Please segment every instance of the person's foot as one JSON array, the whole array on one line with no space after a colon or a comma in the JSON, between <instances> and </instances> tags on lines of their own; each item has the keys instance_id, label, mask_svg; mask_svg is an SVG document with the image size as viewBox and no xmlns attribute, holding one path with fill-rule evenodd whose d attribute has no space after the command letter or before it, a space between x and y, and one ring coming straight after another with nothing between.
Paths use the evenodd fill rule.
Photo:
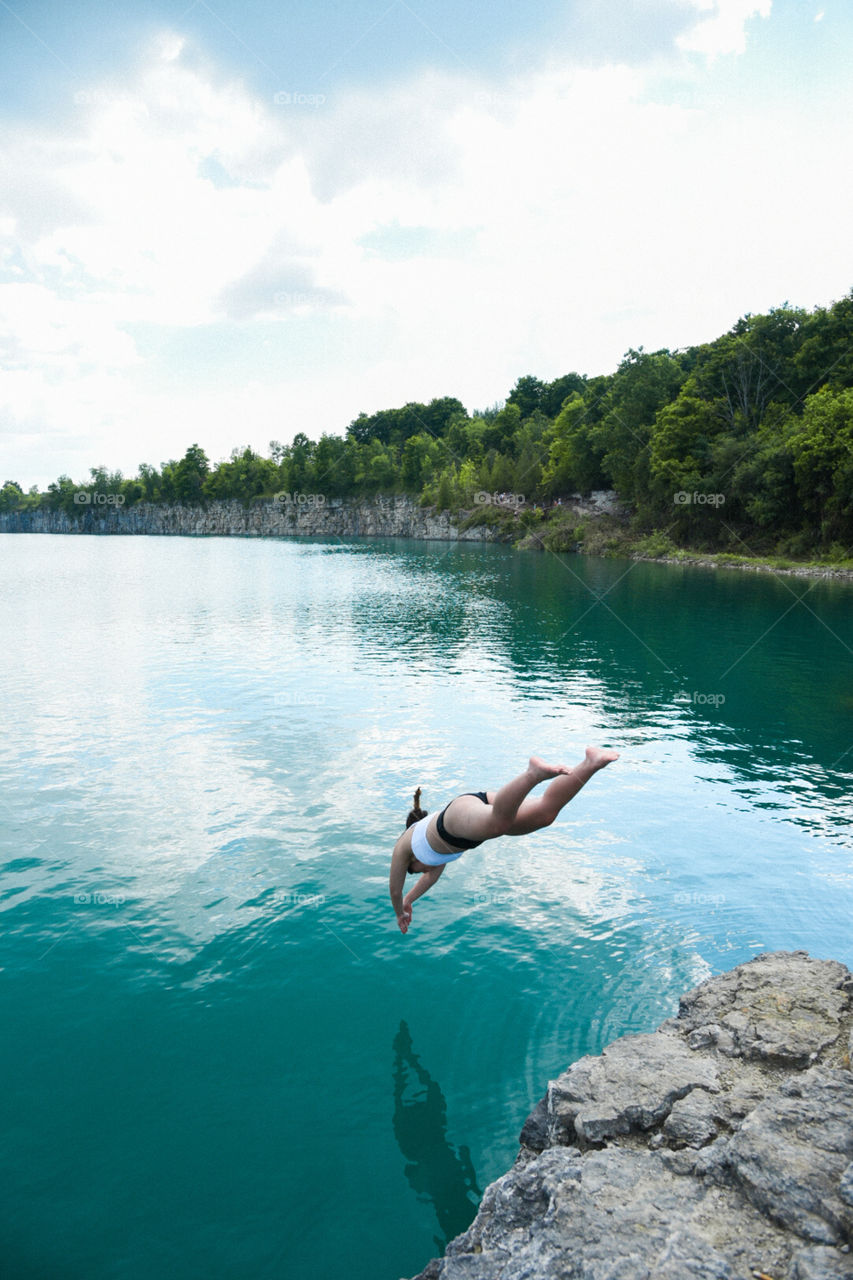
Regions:
<instances>
[{"instance_id":1,"label":"person's foot","mask_svg":"<svg viewBox=\"0 0 853 1280\"><path fill-rule=\"evenodd\" d=\"M590 768L594 771L602 768L619 758L619 753L615 751L603 749L595 746L587 746L585 753L585 759Z\"/></svg>"},{"instance_id":2,"label":"person's foot","mask_svg":"<svg viewBox=\"0 0 853 1280\"><path fill-rule=\"evenodd\" d=\"M540 758L532 755L529 760L528 771L536 777L537 782L563 774L567 774L572 771L565 765L549 765Z\"/></svg>"}]
</instances>

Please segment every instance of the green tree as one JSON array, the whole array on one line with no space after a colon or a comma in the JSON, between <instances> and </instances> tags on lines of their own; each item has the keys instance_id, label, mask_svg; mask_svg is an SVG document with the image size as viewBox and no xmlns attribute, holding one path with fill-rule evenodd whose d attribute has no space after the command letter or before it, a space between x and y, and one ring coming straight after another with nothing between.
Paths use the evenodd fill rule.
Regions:
<instances>
[{"instance_id":1,"label":"green tree","mask_svg":"<svg viewBox=\"0 0 853 1280\"><path fill-rule=\"evenodd\" d=\"M574 394L584 395L587 387L587 379L579 374L572 372L555 380L546 386L540 398L539 409L550 419L556 418L568 398Z\"/></svg>"},{"instance_id":2,"label":"green tree","mask_svg":"<svg viewBox=\"0 0 853 1280\"><path fill-rule=\"evenodd\" d=\"M795 482L790 436L799 426L799 419L789 410L776 405L765 416L761 429L745 442L746 447L739 448L738 457L724 483L736 512L743 515L744 524L761 532L778 534L785 530L796 529L803 523L804 513Z\"/></svg>"},{"instance_id":3,"label":"green tree","mask_svg":"<svg viewBox=\"0 0 853 1280\"><path fill-rule=\"evenodd\" d=\"M312 465L314 490L329 496L346 496L354 490L357 467L357 449L353 448L353 443L340 437L323 434L314 451Z\"/></svg>"},{"instance_id":4,"label":"green tree","mask_svg":"<svg viewBox=\"0 0 853 1280\"><path fill-rule=\"evenodd\" d=\"M644 462L651 431L658 411L676 397L685 379L683 368L668 350L646 353L641 349L627 351L602 401L602 419L591 432L591 437L601 456L602 471L609 484L616 488L623 499L633 501L645 478L645 465L637 466L641 458Z\"/></svg>"},{"instance_id":5,"label":"green tree","mask_svg":"<svg viewBox=\"0 0 853 1280\"><path fill-rule=\"evenodd\" d=\"M73 496L80 490L81 486L77 484L67 475L61 475L57 480L48 485L45 497L45 505L52 510L61 510L70 515L74 514L76 505Z\"/></svg>"},{"instance_id":6,"label":"green tree","mask_svg":"<svg viewBox=\"0 0 853 1280\"><path fill-rule=\"evenodd\" d=\"M514 491L515 477L516 468L513 460L503 454L497 454L492 467L489 488L491 492L501 493Z\"/></svg>"},{"instance_id":7,"label":"green tree","mask_svg":"<svg viewBox=\"0 0 853 1280\"><path fill-rule=\"evenodd\" d=\"M211 472L205 481L204 496L213 500L237 500L248 505L253 499L275 493L278 488L279 474L278 469L272 459L264 459L249 447L234 449L228 461L219 463ZM164 464L163 469L164 488L167 482L175 489L171 476L177 464Z\"/></svg>"},{"instance_id":8,"label":"green tree","mask_svg":"<svg viewBox=\"0 0 853 1280\"><path fill-rule=\"evenodd\" d=\"M359 471L356 476L356 482L361 492L366 495L394 491L397 482L398 468L393 451L378 440L373 440L364 446L360 452Z\"/></svg>"},{"instance_id":9,"label":"green tree","mask_svg":"<svg viewBox=\"0 0 853 1280\"><path fill-rule=\"evenodd\" d=\"M649 453L650 497L660 511L668 513L677 505L675 494L703 490L703 480L709 464L713 438L721 433L721 423L713 405L683 391L674 402L664 407L657 415L651 435Z\"/></svg>"},{"instance_id":10,"label":"green tree","mask_svg":"<svg viewBox=\"0 0 853 1280\"><path fill-rule=\"evenodd\" d=\"M435 500L435 504L439 511L449 510L453 505L455 486L454 482L455 478L452 467L447 467L440 473Z\"/></svg>"},{"instance_id":11,"label":"green tree","mask_svg":"<svg viewBox=\"0 0 853 1280\"><path fill-rule=\"evenodd\" d=\"M429 404L410 402L401 408L381 410L371 415L361 414L348 426L348 433L358 444L368 444L377 441L384 445L402 446L411 436L424 432L438 438L444 436L451 421L457 418L467 418L465 406L455 397L434 398Z\"/></svg>"},{"instance_id":12,"label":"green tree","mask_svg":"<svg viewBox=\"0 0 853 1280\"><path fill-rule=\"evenodd\" d=\"M546 384L532 375L526 375L518 379L507 399L507 404L517 406L522 419L529 417L541 406L542 397L546 391Z\"/></svg>"},{"instance_id":13,"label":"green tree","mask_svg":"<svg viewBox=\"0 0 853 1280\"><path fill-rule=\"evenodd\" d=\"M853 290L829 308L818 308L804 320L801 344L795 358L799 389L803 398L825 385L838 389L853 386Z\"/></svg>"},{"instance_id":14,"label":"green tree","mask_svg":"<svg viewBox=\"0 0 853 1280\"><path fill-rule=\"evenodd\" d=\"M294 437L286 454L289 474L289 491L298 492L312 492L313 475L314 471L313 464L315 445L303 432L299 432Z\"/></svg>"},{"instance_id":15,"label":"green tree","mask_svg":"<svg viewBox=\"0 0 853 1280\"><path fill-rule=\"evenodd\" d=\"M197 503L203 499L205 483L210 473L209 461L203 449L196 443L188 448L182 460L174 465L173 482L175 497L180 503Z\"/></svg>"},{"instance_id":16,"label":"green tree","mask_svg":"<svg viewBox=\"0 0 853 1280\"><path fill-rule=\"evenodd\" d=\"M766 315L746 316L740 319L727 334L697 349L694 366L686 386L690 393L713 404L725 428L733 434L746 434L757 429L767 408L774 401L790 407L801 404L802 378L796 367L796 358L803 341L806 313L786 306L774 309Z\"/></svg>"},{"instance_id":17,"label":"green tree","mask_svg":"<svg viewBox=\"0 0 853 1280\"><path fill-rule=\"evenodd\" d=\"M542 481L544 458L544 453L541 443L532 441L526 441L523 446L515 466L512 482L512 491L523 494L527 499L542 498Z\"/></svg>"},{"instance_id":18,"label":"green tree","mask_svg":"<svg viewBox=\"0 0 853 1280\"><path fill-rule=\"evenodd\" d=\"M477 477L478 469L474 459L466 459L459 468L456 483L456 487L458 499L462 504L469 506L473 503L474 497L478 489L478 482Z\"/></svg>"},{"instance_id":19,"label":"green tree","mask_svg":"<svg viewBox=\"0 0 853 1280\"><path fill-rule=\"evenodd\" d=\"M418 411L413 422L406 427L406 434L398 439L397 443L401 444L408 436L424 430L436 438L441 438L446 435L452 423L467 420L468 416L464 405L455 397L434 398L427 406L415 406Z\"/></svg>"},{"instance_id":20,"label":"green tree","mask_svg":"<svg viewBox=\"0 0 853 1280\"><path fill-rule=\"evenodd\" d=\"M432 442L431 437L424 433L420 433L407 438L401 456L400 478L404 489L410 492L416 492L420 490L427 478L428 464Z\"/></svg>"},{"instance_id":21,"label":"green tree","mask_svg":"<svg viewBox=\"0 0 853 1280\"><path fill-rule=\"evenodd\" d=\"M22 487L15 481L7 480L0 491L0 513L16 511L24 506L25 497Z\"/></svg>"},{"instance_id":22,"label":"green tree","mask_svg":"<svg viewBox=\"0 0 853 1280\"><path fill-rule=\"evenodd\" d=\"M792 432L789 440L797 489L804 510L820 531L823 540L853 539L853 388L836 389L826 385L807 399L798 428Z\"/></svg>"},{"instance_id":23,"label":"green tree","mask_svg":"<svg viewBox=\"0 0 853 1280\"><path fill-rule=\"evenodd\" d=\"M142 463L138 471L139 483L142 487L144 500L150 502L159 501L162 491L160 474L153 465Z\"/></svg>"},{"instance_id":24,"label":"green tree","mask_svg":"<svg viewBox=\"0 0 853 1280\"><path fill-rule=\"evenodd\" d=\"M516 440L521 426L522 414L518 405L508 403L496 416L493 421L484 428L482 434L482 441L485 449L493 448L502 453L514 454Z\"/></svg>"},{"instance_id":25,"label":"green tree","mask_svg":"<svg viewBox=\"0 0 853 1280\"><path fill-rule=\"evenodd\" d=\"M159 498L161 502L172 503L177 502L177 492L176 477L178 462L172 459L161 463L159 481ZM221 496L215 492L217 484L224 482L225 473L221 470L224 464L220 464L210 475L206 484L206 495L210 487L214 490L210 496Z\"/></svg>"},{"instance_id":26,"label":"green tree","mask_svg":"<svg viewBox=\"0 0 853 1280\"><path fill-rule=\"evenodd\" d=\"M548 459L542 470L541 481L544 491L549 495L564 494L576 491L588 493L597 488L605 488L605 477L602 469L600 444L596 440L595 422L591 420L589 407L584 397L576 393L568 399L545 439L548 449Z\"/></svg>"}]
</instances>

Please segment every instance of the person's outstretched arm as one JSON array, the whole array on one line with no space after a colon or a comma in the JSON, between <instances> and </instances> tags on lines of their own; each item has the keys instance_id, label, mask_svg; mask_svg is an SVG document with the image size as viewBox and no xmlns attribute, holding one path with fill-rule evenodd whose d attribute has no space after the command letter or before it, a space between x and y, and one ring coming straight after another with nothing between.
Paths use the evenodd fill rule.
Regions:
<instances>
[{"instance_id":1,"label":"person's outstretched arm","mask_svg":"<svg viewBox=\"0 0 853 1280\"><path fill-rule=\"evenodd\" d=\"M408 848L399 841L392 855L389 883L390 897L401 933L406 933L412 918L412 903L434 885L444 870L444 866L437 866L423 873L403 900L403 891L411 855Z\"/></svg>"},{"instance_id":2,"label":"person's outstretched arm","mask_svg":"<svg viewBox=\"0 0 853 1280\"><path fill-rule=\"evenodd\" d=\"M411 855L401 838L395 846L392 856L389 880L389 888L392 905L401 931L405 933L412 915L410 909L407 916L403 901L403 891Z\"/></svg>"},{"instance_id":3,"label":"person's outstretched arm","mask_svg":"<svg viewBox=\"0 0 853 1280\"><path fill-rule=\"evenodd\" d=\"M406 896L402 904L402 914L397 912L398 924L402 933L406 933L412 921L412 903L431 888L438 880L444 869L443 865L432 868L421 875L413 887Z\"/></svg>"},{"instance_id":4,"label":"person's outstretched arm","mask_svg":"<svg viewBox=\"0 0 853 1280\"><path fill-rule=\"evenodd\" d=\"M411 921L411 904L430 889L438 880L444 870L444 865L431 868L421 875L406 896L403 903L404 909L408 914L409 924Z\"/></svg>"}]
</instances>

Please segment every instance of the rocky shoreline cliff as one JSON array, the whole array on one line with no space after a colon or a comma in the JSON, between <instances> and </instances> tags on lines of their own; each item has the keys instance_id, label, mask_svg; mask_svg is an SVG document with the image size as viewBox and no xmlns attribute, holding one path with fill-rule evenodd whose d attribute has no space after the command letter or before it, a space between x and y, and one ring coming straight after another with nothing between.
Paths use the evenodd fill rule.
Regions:
<instances>
[{"instance_id":1,"label":"rocky shoreline cliff","mask_svg":"<svg viewBox=\"0 0 853 1280\"><path fill-rule=\"evenodd\" d=\"M838 1280L853 1277L853 974L841 963L811 959L806 952L777 952L761 956L697 987L682 998L678 1013L653 1033L620 1037L597 1056L582 1057L552 1083L521 1131L521 1149L511 1170L486 1189L475 1222L420 1273L416 1280L743 1280Z\"/></svg>"},{"instance_id":2,"label":"rocky shoreline cliff","mask_svg":"<svg viewBox=\"0 0 853 1280\"><path fill-rule=\"evenodd\" d=\"M191 506L139 503L127 508L113 506L103 509L82 505L72 517L63 511L41 509L0 514L0 532L18 532L68 534L210 536L402 537L426 540L496 541L496 530L486 526L460 530L450 513L420 506L408 497L361 499L330 498L322 501L301 500L307 495L295 495L292 500L259 502L246 506L237 501L212 502L202 506Z\"/></svg>"},{"instance_id":3,"label":"rocky shoreline cliff","mask_svg":"<svg viewBox=\"0 0 853 1280\"><path fill-rule=\"evenodd\" d=\"M0 513L0 533L26 533L116 535L347 538L358 537L405 538L419 540L516 543L521 549L544 550L548 544L539 531L525 532L511 503L503 508L502 516L516 515L516 519L467 525L474 512L463 510L453 513L419 505L409 497L337 498L298 494L285 496L285 501L265 500L246 506L236 500L194 505L138 503L131 507L82 505L71 514L45 509ZM853 583L853 570L815 564L787 565L740 559L729 564L724 556L710 557L699 553L653 556L635 548L624 538L627 513L613 491L595 491L590 496L573 495L560 504L564 511L587 525L587 536L560 551L623 555L631 559L715 569L732 568L790 576L816 577ZM608 534L622 530L608 545ZM497 495L485 495L492 502Z\"/></svg>"}]
</instances>

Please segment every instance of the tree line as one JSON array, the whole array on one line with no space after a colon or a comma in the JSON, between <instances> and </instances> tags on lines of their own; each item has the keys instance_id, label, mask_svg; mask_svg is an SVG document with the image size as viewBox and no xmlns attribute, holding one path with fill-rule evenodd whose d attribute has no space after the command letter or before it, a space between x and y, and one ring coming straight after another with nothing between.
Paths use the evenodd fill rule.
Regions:
<instances>
[{"instance_id":1,"label":"tree line","mask_svg":"<svg viewBox=\"0 0 853 1280\"><path fill-rule=\"evenodd\" d=\"M528 507L545 507L573 493L613 488L632 512L635 531L664 530L678 544L715 548L741 541L794 556L853 545L853 290L837 303L809 311L786 304L763 315L746 315L715 341L678 350L628 350L615 372L595 377L572 372L549 383L531 375L520 377L502 405L472 413L451 396L357 416L342 435L322 434L316 442L300 431L289 444L271 441L267 457L246 446L234 449L229 458L213 464L197 443L181 459L142 465L133 479L98 466L82 484L63 474L43 492L7 481L0 492L0 512L44 508L77 514L91 502L94 510L140 502L196 504L229 499L248 504L282 493L347 497L405 494L441 509L471 509L477 493L511 493Z\"/></svg>"}]
</instances>

